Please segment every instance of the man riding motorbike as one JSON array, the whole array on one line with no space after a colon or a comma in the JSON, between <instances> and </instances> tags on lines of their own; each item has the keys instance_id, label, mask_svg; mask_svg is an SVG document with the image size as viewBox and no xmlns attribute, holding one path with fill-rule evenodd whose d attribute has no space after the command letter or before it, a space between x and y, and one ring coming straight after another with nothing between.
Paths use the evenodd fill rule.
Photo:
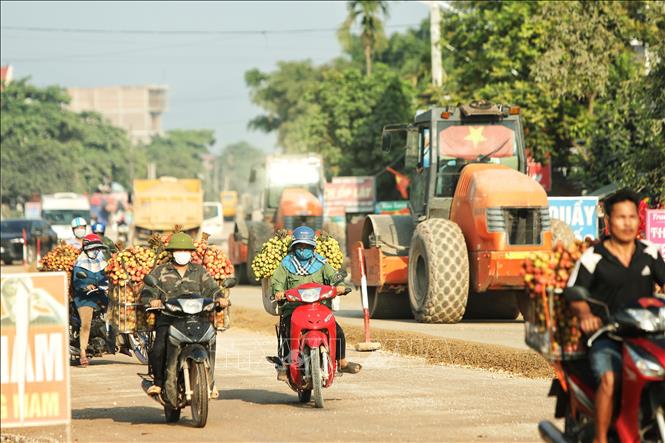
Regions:
<instances>
[{"instance_id":1,"label":"man riding motorbike","mask_svg":"<svg viewBox=\"0 0 665 443\"><path fill-rule=\"evenodd\" d=\"M609 234L601 242L585 251L575 267L569 280L569 286L582 286L589 290L592 298L607 305L610 316L641 298L653 296L655 284L665 285L665 263L657 247L650 243L637 240L639 222L638 209L640 200L634 192L622 190L609 197L605 203L605 216ZM597 390L595 400L595 437L594 442L603 443L607 441L607 433L611 425L616 387L620 385L622 366L621 343L613 340L605 334L594 341L589 353L591 368L599 384ZM582 301L572 302L573 311L580 321L580 327L584 333L590 335L602 327L607 318L604 307Z\"/></svg>"},{"instance_id":2,"label":"man riding motorbike","mask_svg":"<svg viewBox=\"0 0 665 443\"><path fill-rule=\"evenodd\" d=\"M92 232L97 235L101 238L103 243L106 247L105 256L107 259L111 257L112 254L118 252L118 249L113 241L109 237L105 236L105 231L106 227L104 223L98 222L92 225Z\"/></svg>"},{"instance_id":3,"label":"man riding motorbike","mask_svg":"<svg viewBox=\"0 0 665 443\"><path fill-rule=\"evenodd\" d=\"M201 297L214 299L222 309L228 305L228 300L222 298L221 290L202 265L191 263L192 253L196 248L190 236L184 233L174 233L166 248L173 253L173 261L156 267L150 274L158 280L159 286L166 294L162 293L158 288L145 285L141 293L144 304L148 304L152 307L161 307L168 298L178 298L187 297L192 294ZM146 392L150 395L159 395L163 386L167 344L169 328L172 322L172 318L165 315L159 315L155 324L156 329L154 341L149 357L154 379L153 384ZM214 384L214 363L215 353L213 348L211 361L211 374L213 374L213 397L216 392Z\"/></svg>"},{"instance_id":4,"label":"man riding motorbike","mask_svg":"<svg viewBox=\"0 0 665 443\"><path fill-rule=\"evenodd\" d=\"M86 235L87 231L87 223L85 219L81 217L75 217L71 222L71 226L74 237L66 240L68 244L80 250L82 249L82 245L83 239Z\"/></svg>"},{"instance_id":5,"label":"man riding motorbike","mask_svg":"<svg viewBox=\"0 0 665 443\"><path fill-rule=\"evenodd\" d=\"M315 231L306 226L300 226L293 231L293 239L288 253L271 277L271 288L276 301L283 303L280 321L279 332L280 342L278 352L279 358L282 363L278 368L278 380L285 381L287 377L287 363L290 353L288 336L290 336L291 316L295 308L301 303L291 302L283 302L286 291L306 283L316 283L329 285L340 283L332 281L337 272L333 267L327 263L325 258L314 252L316 246ZM345 335L340 325L336 322L336 354L339 360L338 365L341 372L354 374L361 370L361 365L353 362L348 362L345 356ZM331 309L331 300L323 300L323 304ZM338 295L344 292L345 287L337 286Z\"/></svg>"},{"instance_id":6,"label":"man riding motorbike","mask_svg":"<svg viewBox=\"0 0 665 443\"><path fill-rule=\"evenodd\" d=\"M103 254L104 246L101 239L96 234L89 234L82 239L83 250L75 263L73 270L74 303L81 321L80 334L80 367L87 367L89 363L86 353L94 310L101 304L108 305L108 298L100 292L95 292L90 295L88 293L98 287L109 285L104 270L107 264ZM78 278L76 273L82 271L86 274L86 278Z\"/></svg>"}]
</instances>

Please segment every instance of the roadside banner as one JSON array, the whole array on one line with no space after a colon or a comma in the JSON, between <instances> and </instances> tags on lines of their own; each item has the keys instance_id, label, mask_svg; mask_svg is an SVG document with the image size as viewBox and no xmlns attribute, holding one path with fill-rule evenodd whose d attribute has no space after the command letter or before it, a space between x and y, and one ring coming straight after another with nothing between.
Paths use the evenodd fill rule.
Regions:
<instances>
[{"instance_id":1,"label":"roadside banner","mask_svg":"<svg viewBox=\"0 0 665 443\"><path fill-rule=\"evenodd\" d=\"M0 416L3 428L34 426L68 425L71 419L68 328L68 303L67 276L65 272L49 273L2 274L0 289Z\"/></svg>"},{"instance_id":2,"label":"roadside banner","mask_svg":"<svg viewBox=\"0 0 665 443\"><path fill-rule=\"evenodd\" d=\"M360 176L358 177L334 177L331 183L326 183L324 188L326 205L332 207L337 206L344 207L346 213L370 213L374 212L374 206L376 198L375 185L375 178L371 176Z\"/></svg>"},{"instance_id":3,"label":"roadside banner","mask_svg":"<svg viewBox=\"0 0 665 443\"><path fill-rule=\"evenodd\" d=\"M577 239L582 240L588 237L595 240L598 236L598 197L581 196L579 197L548 197L550 218L561 220L570 226L574 232Z\"/></svg>"},{"instance_id":4,"label":"roadside banner","mask_svg":"<svg viewBox=\"0 0 665 443\"><path fill-rule=\"evenodd\" d=\"M408 205L408 201L402 200L395 201L382 201L377 203L376 206L375 213L379 214L400 215L409 215L410 211Z\"/></svg>"},{"instance_id":5,"label":"roadside banner","mask_svg":"<svg viewBox=\"0 0 665 443\"><path fill-rule=\"evenodd\" d=\"M665 209L647 209L646 226L646 239L651 242L659 246L661 252L661 256L665 258Z\"/></svg>"}]
</instances>

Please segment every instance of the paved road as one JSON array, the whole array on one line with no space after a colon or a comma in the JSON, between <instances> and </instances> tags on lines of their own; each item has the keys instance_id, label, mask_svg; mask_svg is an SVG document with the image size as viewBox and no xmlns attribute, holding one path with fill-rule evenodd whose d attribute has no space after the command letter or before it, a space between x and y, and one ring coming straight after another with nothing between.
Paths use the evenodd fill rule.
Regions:
<instances>
[{"instance_id":1,"label":"paved road","mask_svg":"<svg viewBox=\"0 0 665 443\"><path fill-rule=\"evenodd\" d=\"M94 360L89 368L72 368L73 438L77 441L404 441L538 441L536 425L539 420L552 415L553 401L546 397L548 381L527 379L471 369L429 365L418 359L408 359L380 352L360 354L351 351L350 357L364 365L362 373L340 377L330 389L325 390L326 408L322 410L298 403L296 395L284 384L276 381L273 368L262 357L274 352L274 338L235 328L221 334L218 338L217 378L221 389L220 399L212 401L207 428L200 430L191 427L189 410L178 425L165 425L160 406L144 395L140 388L137 373L145 368L123 355L103 360ZM64 437L60 429L19 431L30 436Z\"/></svg>"},{"instance_id":2,"label":"paved road","mask_svg":"<svg viewBox=\"0 0 665 443\"><path fill-rule=\"evenodd\" d=\"M443 338L448 338L504 346L524 350L528 349L524 342L524 325L522 320L510 321L463 321L457 324L425 324L419 323L413 320L372 320L371 325L376 328L423 333ZM341 325L363 326L361 301L359 291L355 291L341 299L341 309L335 315ZM263 311L260 286L240 286L232 289L231 296L234 305Z\"/></svg>"}]
</instances>

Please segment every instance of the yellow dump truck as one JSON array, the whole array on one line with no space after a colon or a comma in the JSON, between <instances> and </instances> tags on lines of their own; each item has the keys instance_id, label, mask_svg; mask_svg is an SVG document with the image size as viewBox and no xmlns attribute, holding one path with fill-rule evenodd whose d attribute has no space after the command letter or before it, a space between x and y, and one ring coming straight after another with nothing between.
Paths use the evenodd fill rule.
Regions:
<instances>
[{"instance_id":1,"label":"yellow dump truck","mask_svg":"<svg viewBox=\"0 0 665 443\"><path fill-rule=\"evenodd\" d=\"M200 179L179 179L172 177L160 177L159 179L147 180L134 180L134 193L133 197L134 217L134 242L139 244L146 243L152 234L171 231L175 225L182 225L182 230L194 237L198 236L203 220L203 193Z\"/></svg>"},{"instance_id":2,"label":"yellow dump truck","mask_svg":"<svg viewBox=\"0 0 665 443\"><path fill-rule=\"evenodd\" d=\"M238 202L238 193L235 191L222 191L220 194L220 200L222 204L223 208L223 215L225 220L230 221L234 220L236 213Z\"/></svg>"}]
</instances>

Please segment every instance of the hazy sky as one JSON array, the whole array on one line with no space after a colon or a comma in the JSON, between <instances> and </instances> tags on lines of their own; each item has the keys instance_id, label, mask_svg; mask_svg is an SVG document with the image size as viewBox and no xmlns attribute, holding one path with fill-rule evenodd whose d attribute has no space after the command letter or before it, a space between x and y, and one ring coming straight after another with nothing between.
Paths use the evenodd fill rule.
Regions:
<instances>
[{"instance_id":1,"label":"hazy sky","mask_svg":"<svg viewBox=\"0 0 665 443\"><path fill-rule=\"evenodd\" d=\"M342 53L334 31L346 16L346 2L96 2L2 2L1 6L1 63L14 65L14 77L30 76L36 85L59 84L66 87L87 87L117 85L164 84L169 86L169 108L163 116L163 128L210 128L216 130L217 147L244 139L265 150L271 150L275 145L276 136L246 129L247 122L262 110L251 104L243 75L249 69L273 70L277 61L310 59L317 63L325 62ZM409 25L417 25L428 16L428 6L418 2L390 2L389 32L402 31ZM301 30L287 33L175 34L125 34L121 32L85 33L63 31L72 28L81 29L170 31L260 31ZM6 27L45 27L62 29L56 32L13 30Z\"/></svg>"}]
</instances>

